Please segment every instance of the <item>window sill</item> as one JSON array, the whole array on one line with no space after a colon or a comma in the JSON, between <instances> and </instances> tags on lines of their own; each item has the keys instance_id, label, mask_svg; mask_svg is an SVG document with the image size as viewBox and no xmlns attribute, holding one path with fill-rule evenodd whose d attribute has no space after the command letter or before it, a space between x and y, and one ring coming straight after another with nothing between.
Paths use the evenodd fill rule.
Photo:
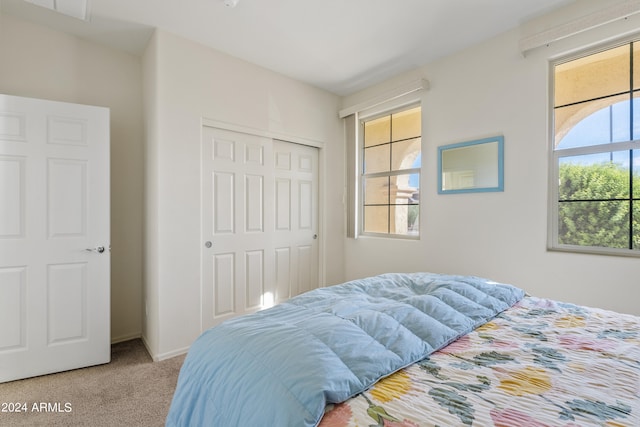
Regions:
<instances>
[{"instance_id":1,"label":"window sill","mask_svg":"<svg viewBox=\"0 0 640 427\"><path fill-rule=\"evenodd\" d=\"M420 241L420 235L398 235L394 234L374 233L360 233L357 238L377 238L397 240L408 241Z\"/></svg>"},{"instance_id":2,"label":"window sill","mask_svg":"<svg viewBox=\"0 0 640 427\"><path fill-rule=\"evenodd\" d=\"M638 258L640 258L640 250L618 249L610 248L588 247L565 245L555 247L551 246L546 249L550 252L560 252L590 255L599 255Z\"/></svg>"}]
</instances>

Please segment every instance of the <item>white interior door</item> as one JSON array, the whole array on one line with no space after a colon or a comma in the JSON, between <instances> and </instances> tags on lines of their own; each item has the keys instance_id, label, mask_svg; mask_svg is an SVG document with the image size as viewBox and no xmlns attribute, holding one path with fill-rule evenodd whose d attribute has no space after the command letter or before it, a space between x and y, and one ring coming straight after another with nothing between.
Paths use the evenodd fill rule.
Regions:
<instances>
[{"instance_id":1,"label":"white interior door","mask_svg":"<svg viewBox=\"0 0 640 427\"><path fill-rule=\"evenodd\" d=\"M318 149L247 134L205 127L203 129L202 154L202 330L235 316L256 311L318 286Z\"/></svg>"},{"instance_id":2,"label":"white interior door","mask_svg":"<svg viewBox=\"0 0 640 427\"><path fill-rule=\"evenodd\" d=\"M110 360L109 148L109 109L11 96L0 95L0 382L105 363Z\"/></svg>"}]
</instances>

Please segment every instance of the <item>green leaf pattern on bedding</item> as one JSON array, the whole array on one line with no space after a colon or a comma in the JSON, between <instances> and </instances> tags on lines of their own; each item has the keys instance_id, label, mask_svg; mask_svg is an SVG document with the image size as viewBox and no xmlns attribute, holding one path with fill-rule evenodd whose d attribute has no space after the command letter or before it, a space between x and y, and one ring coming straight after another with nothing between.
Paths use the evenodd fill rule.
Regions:
<instances>
[{"instance_id":1,"label":"green leaf pattern on bedding","mask_svg":"<svg viewBox=\"0 0 640 427\"><path fill-rule=\"evenodd\" d=\"M462 424L467 425L472 425L474 420L474 407L467 401L467 397L458 393L454 390L450 390L443 388L436 387L429 390L429 395L441 406L447 409L449 413L457 416Z\"/></svg>"},{"instance_id":2,"label":"green leaf pattern on bedding","mask_svg":"<svg viewBox=\"0 0 640 427\"><path fill-rule=\"evenodd\" d=\"M568 419L573 421L580 417L589 417L596 418L603 421L616 419L617 418L627 418L631 411L631 407L621 402L617 402L618 406L608 405L600 401L594 402L595 401L573 399L573 400L565 403L567 406L563 408L560 414L560 419Z\"/></svg>"},{"instance_id":3,"label":"green leaf pattern on bedding","mask_svg":"<svg viewBox=\"0 0 640 427\"><path fill-rule=\"evenodd\" d=\"M640 317L530 297L526 298L481 327L421 361L382 380L365 392L328 410L319 427L375 426L394 427L439 426L570 427L587 426L610 427L640 427Z\"/></svg>"}]
</instances>

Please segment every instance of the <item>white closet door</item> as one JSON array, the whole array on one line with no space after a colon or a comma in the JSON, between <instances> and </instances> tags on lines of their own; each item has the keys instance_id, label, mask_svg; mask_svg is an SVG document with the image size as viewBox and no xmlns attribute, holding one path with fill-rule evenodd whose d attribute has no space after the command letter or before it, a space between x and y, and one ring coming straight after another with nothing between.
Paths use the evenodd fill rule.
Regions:
<instances>
[{"instance_id":1,"label":"white closet door","mask_svg":"<svg viewBox=\"0 0 640 427\"><path fill-rule=\"evenodd\" d=\"M275 221L275 281L274 294L276 303L282 302L290 297L318 287L319 262L318 227L318 149L312 147L280 141L274 141L274 169L275 190L274 199Z\"/></svg>"},{"instance_id":2,"label":"white closet door","mask_svg":"<svg viewBox=\"0 0 640 427\"><path fill-rule=\"evenodd\" d=\"M203 127L202 168L202 330L206 329L232 317L256 311L318 286L318 149L243 133Z\"/></svg>"},{"instance_id":3,"label":"white closet door","mask_svg":"<svg viewBox=\"0 0 640 427\"><path fill-rule=\"evenodd\" d=\"M110 360L109 149L109 110L104 108L0 95L0 382L104 363Z\"/></svg>"}]
</instances>

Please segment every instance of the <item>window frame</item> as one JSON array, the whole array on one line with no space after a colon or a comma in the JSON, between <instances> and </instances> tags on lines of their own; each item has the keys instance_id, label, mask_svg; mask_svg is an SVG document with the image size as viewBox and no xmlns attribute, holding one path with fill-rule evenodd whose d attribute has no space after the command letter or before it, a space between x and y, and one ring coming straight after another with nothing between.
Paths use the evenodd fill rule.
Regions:
<instances>
[{"instance_id":1,"label":"window frame","mask_svg":"<svg viewBox=\"0 0 640 427\"><path fill-rule=\"evenodd\" d=\"M420 191L423 189L423 176L422 171L423 163L421 159L420 167L404 169L395 171L375 172L364 174L364 131L365 123L383 117L420 107L420 137L420 153L423 153L424 144L422 139L423 129L422 101L414 101L404 104L376 111L369 114L358 114L357 119L357 126L358 130L357 135L356 175L357 199L357 230L358 236L387 238L391 239L408 240L420 240L421 236L421 230L419 227L416 234L402 234L390 233L366 232L364 219L365 213L364 197L365 193L365 184L366 178L384 177L388 177L400 175L408 175L417 173L419 175ZM419 224L423 223L420 219L422 215L422 196L417 204L407 204L407 206L418 206L418 218ZM389 141L390 144L395 141ZM389 204L386 206L395 206Z\"/></svg>"},{"instance_id":2,"label":"window frame","mask_svg":"<svg viewBox=\"0 0 640 427\"><path fill-rule=\"evenodd\" d=\"M588 49L581 50L572 54L550 59L548 68L549 94L548 102L549 112L548 128L549 152L549 181L548 224L547 249L553 251L631 257L640 257L640 249L573 245L559 243L559 211L560 203L559 196L560 162L562 158L584 155L619 152L640 152L640 139L634 139L618 142L612 142L568 148L556 149L555 124L555 67L560 64L587 57L609 50L634 43L640 44L640 38L637 34L612 42L604 43ZM631 103L633 104L634 94L640 94L640 89L630 85ZM630 81L633 82L634 65L640 69L640 61L635 65L632 60L630 72ZM635 200L632 189L630 189L629 200ZM630 165L630 175L634 174L633 169ZM633 212L630 208L629 214L632 219ZM617 94L612 93L606 96L611 97ZM630 115L633 119L633 109Z\"/></svg>"}]
</instances>

